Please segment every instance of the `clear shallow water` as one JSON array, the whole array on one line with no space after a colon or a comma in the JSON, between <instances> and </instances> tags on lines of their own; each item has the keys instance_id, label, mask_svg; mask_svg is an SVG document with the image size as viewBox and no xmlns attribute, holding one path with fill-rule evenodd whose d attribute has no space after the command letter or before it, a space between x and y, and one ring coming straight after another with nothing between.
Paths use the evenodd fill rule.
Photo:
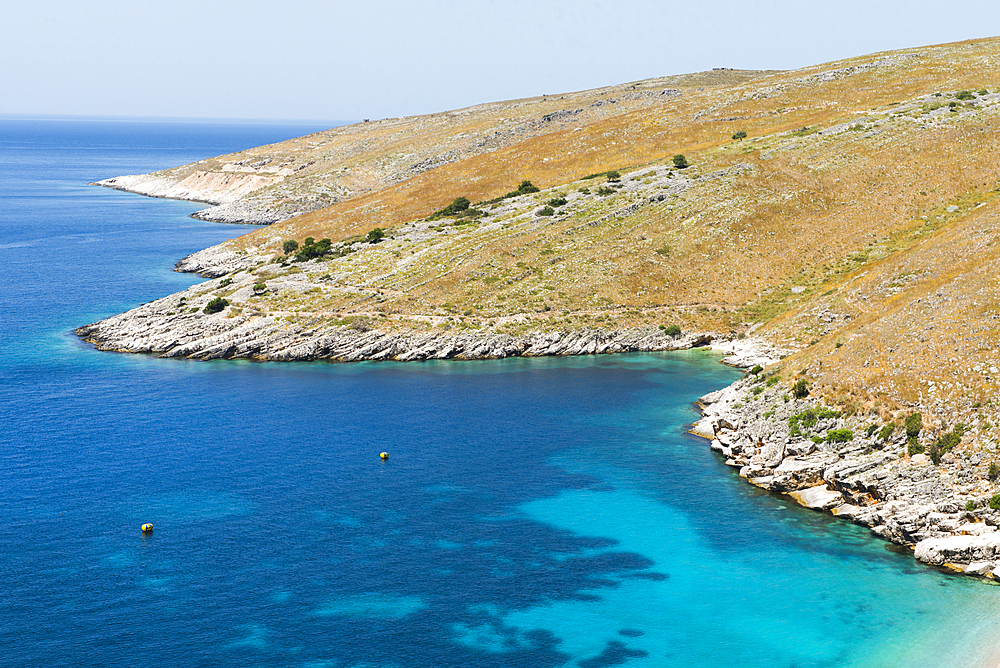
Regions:
<instances>
[{"instance_id":1,"label":"clear shallow water","mask_svg":"<svg viewBox=\"0 0 1000 668\"><path fill-rule=\"evenodd\" d=\"M99 177L144 172L299 134L316 128L2 122L0 140L0 260L8 269L0 296L0 331L6 344L0 378L0 665L189 666L775 666L969 666L996 646L1000 589L926 569L859 529L750 488L682 427L696 417L690 400L736 377L704 352L479 362L328 364L201 363L95 352L72 337L70 328L199 281L170 271L175 259L243 231L186 218L197 204L150 199L82 185ZM151 537L138 532L144 521L157 525Z\"/></svg>"}]
</instances>

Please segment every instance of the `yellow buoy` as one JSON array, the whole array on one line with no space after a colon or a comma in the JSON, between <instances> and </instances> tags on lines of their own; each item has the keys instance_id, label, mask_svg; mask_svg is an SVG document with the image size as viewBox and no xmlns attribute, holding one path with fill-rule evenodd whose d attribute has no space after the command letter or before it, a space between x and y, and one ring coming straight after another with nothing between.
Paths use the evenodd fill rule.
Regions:
<instances>
[{"instance_id":1,"label":"yellow buoy","mask_svg":"<svg viewBox=\"0 0 1000 668\"><path fill-rule=\"evenodd\" d=\"M148 523L142 525L141 529L143 533L152 533L153 529L153 525Z\"/></svg>"},{"instance_id":2,"label":"yellow buoy","mask_svg":"<svg viewBox=\"0 0 1000 668\"><path fill-rule=\"evenodd\" d=\"M381 452L380 454L380 458L384 460L388 459L388 452Z\"/></svg>"}]
</instances>

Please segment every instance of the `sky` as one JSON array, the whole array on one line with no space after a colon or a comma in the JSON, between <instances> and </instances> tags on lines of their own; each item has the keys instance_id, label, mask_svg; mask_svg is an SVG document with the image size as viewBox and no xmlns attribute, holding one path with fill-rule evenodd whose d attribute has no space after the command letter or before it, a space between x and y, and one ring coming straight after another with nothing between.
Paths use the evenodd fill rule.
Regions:
<instances>
[{"instance_id":1,"label":"sky","mask_svg":"<svg viewBox=\"0 0 1000 668\"><path fill-rule=\"evenodd\" d=\"M0 30L0 116L30 115L323 121L372 119L435 112L484 102L579 90L718 67L749 69L792 69L874 52L1000 35L1000 0L827 1L647 0L504 0L402 0L344 1L173 0L169 2L73 1L38 0L8 4Z\"/></svg>"}]
</instances>

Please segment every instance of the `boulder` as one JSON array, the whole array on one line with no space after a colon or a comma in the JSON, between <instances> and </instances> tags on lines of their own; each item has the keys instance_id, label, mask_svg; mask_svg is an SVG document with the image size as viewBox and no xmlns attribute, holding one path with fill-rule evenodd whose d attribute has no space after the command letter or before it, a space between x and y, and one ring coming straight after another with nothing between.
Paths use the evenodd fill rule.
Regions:
<instances>
[{"instance_id":1,"label":"boulder","mask_svg":"<svg viewBox=\"0 0 1000 668\"><path fill-rule=\"evenodd\" d=\"M934 565L943 565L949 563L970 564L975 562L990 561L1000 561L1000 532L993 532L977 536L973 535L955 535L925 539L917 543L914 555L917 560Z\"/></svg>"},{"instance_id":2,"label":"boulder","mask_svg":"<svg viewBox=\"0 0 1000 668\"><path fill-rule=\"evenodd\" d=\"M995 562L974 562L965 567L964 573L973 575L984 576L993 571L995 567Z\"/></svg>"},{"instance_id":3,"label":"boulder","mask_svg":"<svg viewBox=\"0 0 1000 668\"><path fill-rule=\"evenodd\" d=\"M841 492L829 490L828 485L824 484L788 493L795 501L806 507L821 510L828 510L845 503Z\"/></svg>"},{"instance_id":4,"label":"boulder","mask_svg":"<svg viewBox=\"0 0 1000 668\"><path fill-rule=\"evenodd\" d=\"M764 466L771 468L778 466L785 457L785 444L780 442L771 441L765 443L761 449L761 456Z\"/></svg>"}]
</instances>

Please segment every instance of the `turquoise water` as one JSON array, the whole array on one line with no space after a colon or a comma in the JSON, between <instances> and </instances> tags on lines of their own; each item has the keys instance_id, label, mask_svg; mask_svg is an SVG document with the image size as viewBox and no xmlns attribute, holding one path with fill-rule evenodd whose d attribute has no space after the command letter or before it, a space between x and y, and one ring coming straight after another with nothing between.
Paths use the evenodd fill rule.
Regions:
<instances>
[{"instance_id":1,"label":"turquoise water","mask_svg":"<svg viewBox=\"0 0 1000 668\"><path fill-rule=\"evenodd\" d=\"M191 220L196 204L150 199L82 185L94 179L161 168L306 132L312 128L2 121L0 155L0 262L9 267L0 296L0 421L0 665L7 666L658 666L972 666L997 647L1000 589L927 569L859 528L810 511L746 485L683 426L696 417L691 400L737 377L707 352L468 362L329 364L205 363L95 352L70 334L73 327L192 284L199 278L170 271L177 258L244 230ZM157 526L149 537L138 531L144 521Z\"/></svg>"}]
</instances>

